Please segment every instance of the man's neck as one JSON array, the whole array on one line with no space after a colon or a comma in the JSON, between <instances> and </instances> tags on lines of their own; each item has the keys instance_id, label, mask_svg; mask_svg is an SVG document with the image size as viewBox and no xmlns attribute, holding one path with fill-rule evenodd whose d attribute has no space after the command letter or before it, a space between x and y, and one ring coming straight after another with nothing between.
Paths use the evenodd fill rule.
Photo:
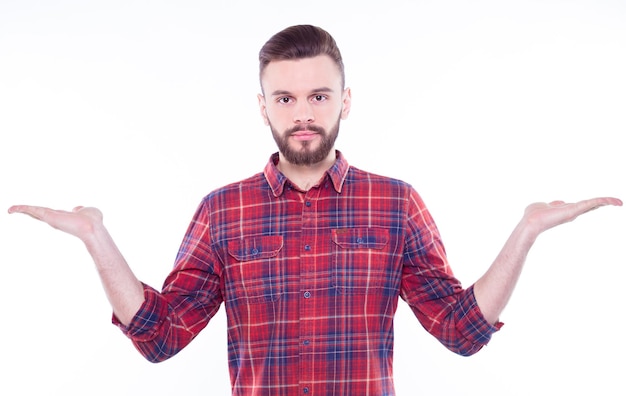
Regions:
<instances>
[{"instance_id":1,"label":"man's neck","mask_svg":"<svg viewBox=\"0 0 626 396\"><path fill-rule=\"evenodd\" d=\"M324 160L312 165L296 165L289 162L280 154L277 168L293 183L301 190L306 191L318 184L328 169L333 166L336 160L336 151L332 149L328 156Z\"/></svg>"}]
</instances>

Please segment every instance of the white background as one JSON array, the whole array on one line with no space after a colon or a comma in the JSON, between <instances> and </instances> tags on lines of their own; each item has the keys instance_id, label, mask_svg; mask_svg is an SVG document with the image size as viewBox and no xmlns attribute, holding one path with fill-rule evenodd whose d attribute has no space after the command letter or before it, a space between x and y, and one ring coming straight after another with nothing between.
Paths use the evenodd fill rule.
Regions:
<instances>
[{"instance_id":1,"label":"white background","mask_svg":"<svg viewBox=\"0 0 626 396\"><path fill-rule=\"evenodd\" d=\"M210 190L260 171L276 147L257 110L257 51L272 34L292 24L309 23L321 26L335 36L344 56L348 85L353 89L353 112L342 125L338 146L354 166L408 181L420 192L437 221L457 276L468 286L485 271L529 202L559 199L570 201L605 195L626 198L624 137L626 130L626 3L622 1L320 1L316 2L236 1L68 1L0 0L0 208L23 203L70 209L76 205L98 206L105 214L105 223L140 279L158 288L171 268L180 240L199 201ZM483 351L468 359L451 354L428 335L401 301L396 322L395 378L398 395L501 395L568 394L624 395L624 327L625 208L603 208L542 235L532 250L516 292L502 319L506 324ZM2 362L0 395L228 395L230 388L227 367L225 315L223 309L196 340L175 358L157 365L146 362L110 321L110 310L89 256L79 241L24 216L0 214L0 281Z\"/></svg>"}]
</instances>

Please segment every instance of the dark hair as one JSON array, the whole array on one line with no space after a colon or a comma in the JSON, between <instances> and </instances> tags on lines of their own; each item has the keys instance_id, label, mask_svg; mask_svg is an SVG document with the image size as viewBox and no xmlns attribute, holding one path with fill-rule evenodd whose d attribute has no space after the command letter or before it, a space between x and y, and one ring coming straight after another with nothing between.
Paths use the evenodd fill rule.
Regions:
<instances>
[{"instance_id":1,"label":"dark hair","mask_svg":"<svg viewBox=\"0 0 626 396\"><path fill-rule=\"evenodd\" d=\"M264 44L259 53L259 71L261 76L264 70L269 63L273 61L301 59L315 57L319 55L328 55L337 65L341 74L342 87L345 83L344 67L341 54L337 45L333 37L326 31L318 27L310 25L296 25L287 28L275 34Z\"/></svg>"}]
</instances>

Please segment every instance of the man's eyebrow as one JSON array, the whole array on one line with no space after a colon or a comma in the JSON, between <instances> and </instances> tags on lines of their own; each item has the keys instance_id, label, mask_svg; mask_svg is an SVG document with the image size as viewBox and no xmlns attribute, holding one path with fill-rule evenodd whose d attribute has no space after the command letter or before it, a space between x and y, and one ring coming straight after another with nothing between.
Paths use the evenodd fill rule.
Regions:
<instances>
[{"instance_id":1,"label":"man's eyebrow","mask_svg":"<svg viewBox=\"0 0 626 396\"><path fill-rule=\"evenodd\" d=\"M334 90L328 87L322 87L315 89L311 90L311 94L316 93L330 93L334 92ZM289 95L293 94L289 91L285 90L277 90L273 92L272 92L271 96L278 96Z\"/></svg>"}]
</instances>

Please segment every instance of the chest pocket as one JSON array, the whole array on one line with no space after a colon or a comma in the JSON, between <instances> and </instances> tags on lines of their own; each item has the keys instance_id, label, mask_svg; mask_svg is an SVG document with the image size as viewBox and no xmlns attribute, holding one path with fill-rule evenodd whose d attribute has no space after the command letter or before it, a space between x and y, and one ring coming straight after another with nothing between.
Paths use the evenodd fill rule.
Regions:
<instances>
[{"instance_id":1,"label":"chest pocket","mask_svg":"<svg viewBox=\"0 0 626 396\"><path fill-rule=\"evenodd\" d=\"M234 301L240 299L244 299L249 303L273 302L279 299L282 293L280 260L278 256L283 246L283 236L260 236L228 241L228 253L234 259L227 267L227 272L230 279L227 290L229 300Z\"/></svg>"},{"instance_id":2,"label":"chest pocket","mask_svg":"<svg viewBox=\"0 0 626 396\"><path fill-rule=\"evenodd\" d=\"M388 251L389 239L389 230L376 228L357 228L353 229L332 229L333 253L333 285L340 294L358 294L381 291L384 287L389 276L390 255Z\"/></svg>"}]
</instances>

